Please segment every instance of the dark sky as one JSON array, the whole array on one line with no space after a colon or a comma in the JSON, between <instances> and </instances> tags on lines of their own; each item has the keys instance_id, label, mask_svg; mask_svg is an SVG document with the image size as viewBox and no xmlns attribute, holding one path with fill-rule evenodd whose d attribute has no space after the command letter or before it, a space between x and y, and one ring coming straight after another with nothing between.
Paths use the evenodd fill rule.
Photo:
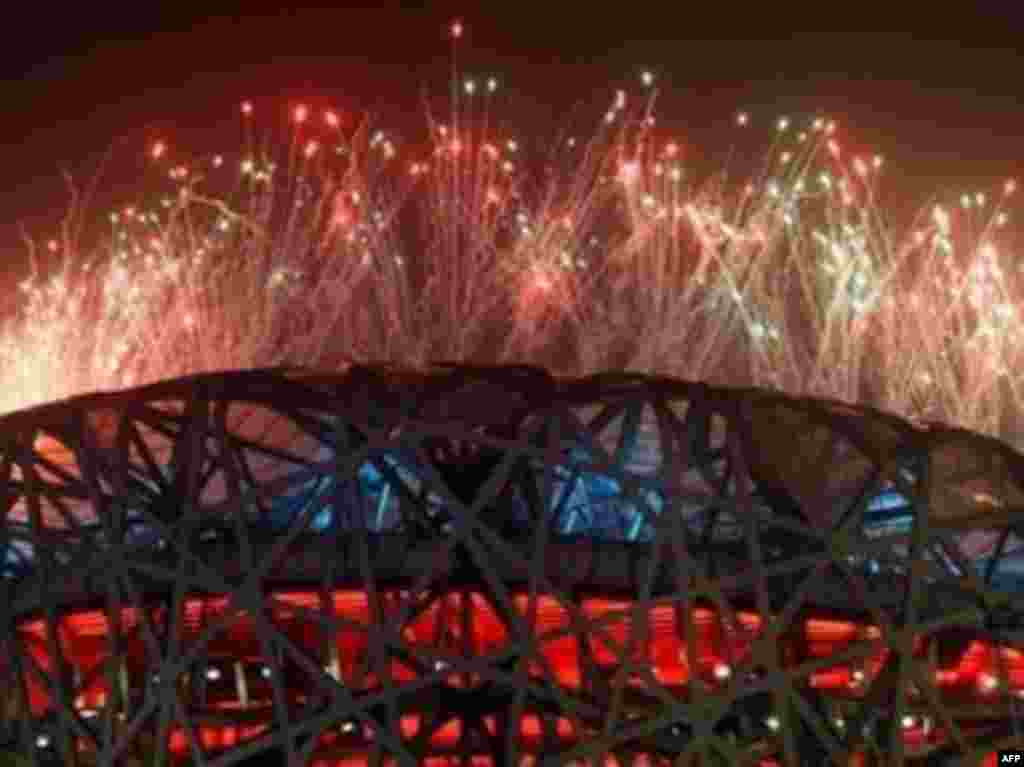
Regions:
<instances>
[{"instance_id":1,"label":"dark sky","mask_svg":"<svg viewBox=\"0 0 1024 767\"><path fill-rule=\"evenodd\" d=\"M65 202L60 167L85 175L115 140L121 142L117 157L136 157L151 138L163 134L210 151L224 147L214 136L235 134L237 104L245 97L280 106L299 99L328 100L355 113L370 109L397 121L419 115L422 85L442 95L450 62L445 27L454 16L463 18L467 31L462 55L468 71L496 72L519 93L505 93L521 115L561 116L578 100L599 112L615 87L649 66L660 73L664 120L673 120L697 144L715 138L739 107L766 117L824 109L840 117L858 143L883 151L897 177L888 179L912 195L999 180L1024 170L1024 12L1020 0L978 0L968 3L787 3L656 1L603 4L431 3L428 9L288 9L263 12L255 1L215 16L216 3L205 3L206 14L189 13L187 3L34 4L38 10L6 33L0 52L3 82L0 160L6 187L0 225L0 245L7 265L20 258L15 225L21 219L36 229L56 219ZM118 160L103 195L114 197L132 190L128 160Z\"/></svg>"}]
</instances>

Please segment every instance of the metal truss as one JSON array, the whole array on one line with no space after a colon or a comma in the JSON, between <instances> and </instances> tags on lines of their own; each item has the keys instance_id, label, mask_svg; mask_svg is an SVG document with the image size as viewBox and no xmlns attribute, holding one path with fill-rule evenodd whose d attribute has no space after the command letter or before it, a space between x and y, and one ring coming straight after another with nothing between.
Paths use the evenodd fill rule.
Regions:
<instances>
[{"instance_id":1,"label":"metal truss","mask_svg":"<svg viewBox=\"0 0 1024 767\"><path fill-rule=\"evenodd\" d=\"M996 748L1020 747L1024 686L1021 510L1024 506L1024 459L999 441L935 425L916 425L864 407L626 374L560 381L537 369L452 366L417 372L358 367L334 376L292 369L206 375L48 405L0 418L0 738L34 764L355 765L642 765L977 764Z\"/></svg>"}]
</instances>

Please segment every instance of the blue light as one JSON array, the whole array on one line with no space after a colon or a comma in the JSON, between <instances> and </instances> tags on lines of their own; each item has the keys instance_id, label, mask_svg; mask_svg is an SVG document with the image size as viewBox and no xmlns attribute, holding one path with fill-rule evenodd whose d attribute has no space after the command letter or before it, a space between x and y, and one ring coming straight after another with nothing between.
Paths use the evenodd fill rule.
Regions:
<instances>
[{"instance_id":1,"label":"blue light","mask_svg":"<svg viewBox=\"0 0 1024 767\"><path fill-rule=\"evenodd\" d=\"M865 516L865 526L871 531L877 533L885 532L898 533L904 533L909 531L912 525L914 517L914 511L912 503L901 493L891 490L886 490L877 495L869 502Z\"/></svg>"},{"instance_id":2,"label":"blue light","mask_svg":"<svg viewBox=\"0 0 1024 767\"><path fill-rule=\"evenodd\" d=\"M562 466L555 472L558 479L556 492L549 507L551 513L558 512L561 519L555 521L558 534L569 536L585 536L603 540L637 541L650 539L652 531L646 514L639 507L645 500L655 514L661 514L664 499L659 491L647 490L640 493L641 498L627 498L619 481L596 471L573 472L572 466L591 463L587 452L577 447L569 452L569 467Z\"/></svg>"},{"instance_id":3,"label":"blue light","mask_svg":"<svg viewBox=\"0 0 1024 767\"><path fill-rule=\"evenodd\" d=\"M889 490L876 495L870 502L868 508L868 513L884 511L896 509L908 509L911 502L898 492Z\"/></svg>"}]
</instances>

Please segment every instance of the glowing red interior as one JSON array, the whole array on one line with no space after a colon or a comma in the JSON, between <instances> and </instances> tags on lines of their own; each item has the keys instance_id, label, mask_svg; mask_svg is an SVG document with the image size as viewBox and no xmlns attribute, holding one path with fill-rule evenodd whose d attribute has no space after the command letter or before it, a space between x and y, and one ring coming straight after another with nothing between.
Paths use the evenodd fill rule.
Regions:
<instances>
[{"instance_id":1,"label":"glowing red interior","mask_svg":"<svg viewBox=\"0 0 1024 767\"><path fill-rule=\"evenodd\" d=\"M631 673L628 685L649 686L652 679L685 697L695 676L711 687L729 685L746 664L753 642L763 630L762 617L751 611L737 611L733 630L726 630L715 611L701 606L693 610L695 656L687 654L682 612L673 604L649 607L647 630L639 631L631 653L651 674ZM217 667L216 678L182 680L196 706L203 710L266 711L268 723L273 717L273 688L251 615L231 610L226 597L190 597L183 603L183 646L188 649L214 621L224 624L208 641L208 669ZM325 606L315 591L281 591L271 594L268 616L281 632L351 690L371 690L382 684L380 669L366 660L371 607L365 591L334 590ZM121 695L139 696L147 680L147 647L140 608L128 607L120 610L123 664L111 672L108 615L99 609L74 610L60 617L57 638L76 684L75 707L89 717L105 706L112 693L111 678ZM461 658L499 654L509 643L508 631L492 604L479 593L454 592L435 599L404 626L405 645L422 656L419 665L391 659L388 670L394 683L410 682L426 674L441 673ZM859 666L839 665L809 675L809 685L836 699L860 696L887 657L879 628L847 620L818 617L805 620L782 644L783 662L790 666L836 655L855 642L871 642L879 647ZM529 673L571 689L582 686L587 661L568 608L550 596L513 593L513 606L539 642L541 660L529 663ZM1002 678L1012 693L1024 697L1024 653L974 640L965 643L955 662L935 668L934 680L943 696L981 701L999 691ZM590 657L598 667L615 668L631 642L634 618L631 601L584 597L579 604L581 618L594 623L585 634ZM322 735L322 747L333 750L351 745L352 757L314 761L320 767L367 764L367 757L358 753L373 733L354 723ZM198 726L194 732L202 746L216 751L260 735L269 725L257 722L247 726ZM39 670L53 671L46 620L23 620L18 630ZM299 667L287 662L279 666L289 706L300 707L315 685ZM41 717L51 709L51 698L40 675L30 668L23 673L32 715ZM441 752L458 747L464 723L456 717L435 727L429 739L431 749ZM519 724L521 747L525 752L542 747L545 737L539 715L525 712ZM944 739L941 728L909 722L902 728L908 748ZM383 624L409 602L409 593L397 590L380 593ZM589 735L563 716L556 721L553 736L567 745ZM426 722L424 713L404 713L399 724L403 738L414 738ZM343 624L330 644L314 614L326 613ZM185 755L190 748L185 730L173 729L169 743L174 754ZM452 673L444 681L453 687L472 687L480 681L476 674ZM163 627L168 619L165 607L150 607L150 626ZM493 717L484 717L484 727L493 733L497 725ZM473 758L472 765L491 765L488 757ZM443 756L426 763L441 767L449 762ZM917 642L917 653L928 652L924 642Z\"/></svg>"}]
</instances>

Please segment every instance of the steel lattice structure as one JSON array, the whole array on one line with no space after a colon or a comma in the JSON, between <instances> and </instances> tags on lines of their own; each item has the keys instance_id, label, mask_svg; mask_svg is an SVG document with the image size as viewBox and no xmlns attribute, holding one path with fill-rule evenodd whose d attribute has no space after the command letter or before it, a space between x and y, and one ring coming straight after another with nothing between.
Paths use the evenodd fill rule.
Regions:
<instances>
[{"instance_id":1,"label":"steel lattice structure","mask_svg":"<svg viewBox=\"0 0 1024 767\"><path fill-rule=\"evenodd\" d=\"M357 367L339 375L270 369L207 375L49 405L0 418L0 679L0 738L37 764L266 764L310 765L754 764L974 764L998 747L1019 746L1024 693L1020 511L1024 506L1024 458L995 440L847 405L624 374L559 381L536 369L440 367L426 372Z\"/></svg>"}]
</instances>

